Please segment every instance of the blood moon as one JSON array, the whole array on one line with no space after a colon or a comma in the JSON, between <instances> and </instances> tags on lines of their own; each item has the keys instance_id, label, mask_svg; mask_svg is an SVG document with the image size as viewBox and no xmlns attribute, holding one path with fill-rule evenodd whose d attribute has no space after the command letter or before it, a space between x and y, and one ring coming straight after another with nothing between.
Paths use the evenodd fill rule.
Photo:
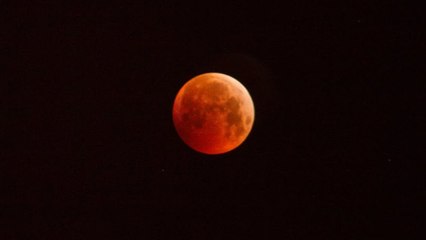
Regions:
<instances>
[{"instance_id":1,"label":"blood moon","mask_svg":"<svg viewBox=\"0 0 426 240\"><path fill-rule=\"evenodd\" d=\"M252 128L254 120L254 107L252 99L249 93L243 85L238 81L230 76L219 73L206 73L197 76L188 81L178 92L173 105L173 122L178 134L187 145L196 151L207 154L219 154L231 151L243 143L249 134Z\"/></svg>"}]
</instances>

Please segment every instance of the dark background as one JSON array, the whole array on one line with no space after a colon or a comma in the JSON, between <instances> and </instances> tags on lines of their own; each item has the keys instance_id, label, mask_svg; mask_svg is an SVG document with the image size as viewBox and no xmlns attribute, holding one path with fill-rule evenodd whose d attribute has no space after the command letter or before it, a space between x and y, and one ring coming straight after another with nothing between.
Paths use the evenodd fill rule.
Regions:
<instances>
[{"instance_id":1,"label":"dark background","mask_svg":"<svg viewBox=\"0 0 426 240\"><path fill-rule=\"evenodd\" d=\"M2 23L1 48L6 61L2 84L6 121L1 153L0 239L279 239L416 239L421 233L425 191L424 172L416 160L424 158L425 114L420 111L426 99L418 62L426 45L419 39L424 32L419 23L420 8L416 11L405 3L364 1L349 2L290 1L275 4L240 2L201 2L189 4L160 1L151 4L140 1L65 3L57 1L0 2L0 18ZM186 81L198 74L212 71L223 72L236 78L246 86L255 101L256 117L253 129L247 140L238 149L223 155L202 155L188 148L178 137L172 124L171 111L175 94Z\"/></svg>"}]
</instances>

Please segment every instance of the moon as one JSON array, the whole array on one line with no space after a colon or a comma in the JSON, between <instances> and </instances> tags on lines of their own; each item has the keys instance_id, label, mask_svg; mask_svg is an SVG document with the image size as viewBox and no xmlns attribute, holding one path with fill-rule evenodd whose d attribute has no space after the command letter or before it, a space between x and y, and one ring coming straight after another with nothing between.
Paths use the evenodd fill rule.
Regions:
<instances>
[{"instance_id":1,"label":"moon","mask_svg":"<svg viewBox=\"0 0 426 240\"><path fill-rule=\"evenodd\" d=\"M173 106L173 121L177 132L181 139L190 147L196 151L206 154L220 154L228 152L236 148L242 144L248 136L253 126L255 113L252 99L248 91L239 81L228 75L220 73L204 73L193 78L184 84L177 94Z\"/></svg>"}]
</instances>

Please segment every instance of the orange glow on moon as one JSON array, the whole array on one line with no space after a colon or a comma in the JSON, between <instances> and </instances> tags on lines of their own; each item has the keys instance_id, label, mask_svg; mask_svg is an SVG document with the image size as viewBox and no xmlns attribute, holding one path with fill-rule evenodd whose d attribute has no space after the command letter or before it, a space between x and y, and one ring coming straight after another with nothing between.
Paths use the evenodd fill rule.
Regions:
<instances>
[{"instance_id":1,"label":"orange glow on moon","mask_svg":"<svg viewBox=\"0 0 426 240\"><path fill-rule=\"evenodd\" d=\"M252 128L254 120L254 107L253 102L249 93L243 85L235 79L227 75L219 73L206 73L197 76L188 81L179 91L175 99L173 107L173 121L178 134L185 143L193 149L199 152L207 154L219 154L231 151L243 143L249 134Z\"/></svg>"}]
</instances>

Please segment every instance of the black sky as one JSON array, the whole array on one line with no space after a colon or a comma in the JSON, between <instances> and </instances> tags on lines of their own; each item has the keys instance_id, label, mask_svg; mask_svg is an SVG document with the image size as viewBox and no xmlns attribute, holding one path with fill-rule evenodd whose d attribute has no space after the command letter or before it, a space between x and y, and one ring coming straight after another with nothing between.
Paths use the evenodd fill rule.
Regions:
<instances>
[{"instance_id":1,"label":"black sky","mask_svg":"<svg viewBox=\"0 0 426 240\"><path fill-rule=\"evenodd\" d=\"M0 44L6 62L2 85L7 121L0 162L2 189L0 197L0 239L13 239L193 239L383 239L390 236L414 238L420 234L421 198L425 196L423 173L416 160L424 157L425 115L421 110L426 99L418 62L425 45L419 40L422 34L417 17L420 12L402 3L365 1L346 2L284 1L278 4L236 2L203 2L188 4L159 1L151 4L138 1L64 3L57 1L36 1L31 3L0 2L0 12L3 27ZM198 74L212 71L229 74L244 84L252 95L256 111L256 118L252 132L244 144L228 154L213 156L202 155L190 149L180 140L173 127L171 110L175 94L186 81Z\"/></svg>"}]
</instances>

